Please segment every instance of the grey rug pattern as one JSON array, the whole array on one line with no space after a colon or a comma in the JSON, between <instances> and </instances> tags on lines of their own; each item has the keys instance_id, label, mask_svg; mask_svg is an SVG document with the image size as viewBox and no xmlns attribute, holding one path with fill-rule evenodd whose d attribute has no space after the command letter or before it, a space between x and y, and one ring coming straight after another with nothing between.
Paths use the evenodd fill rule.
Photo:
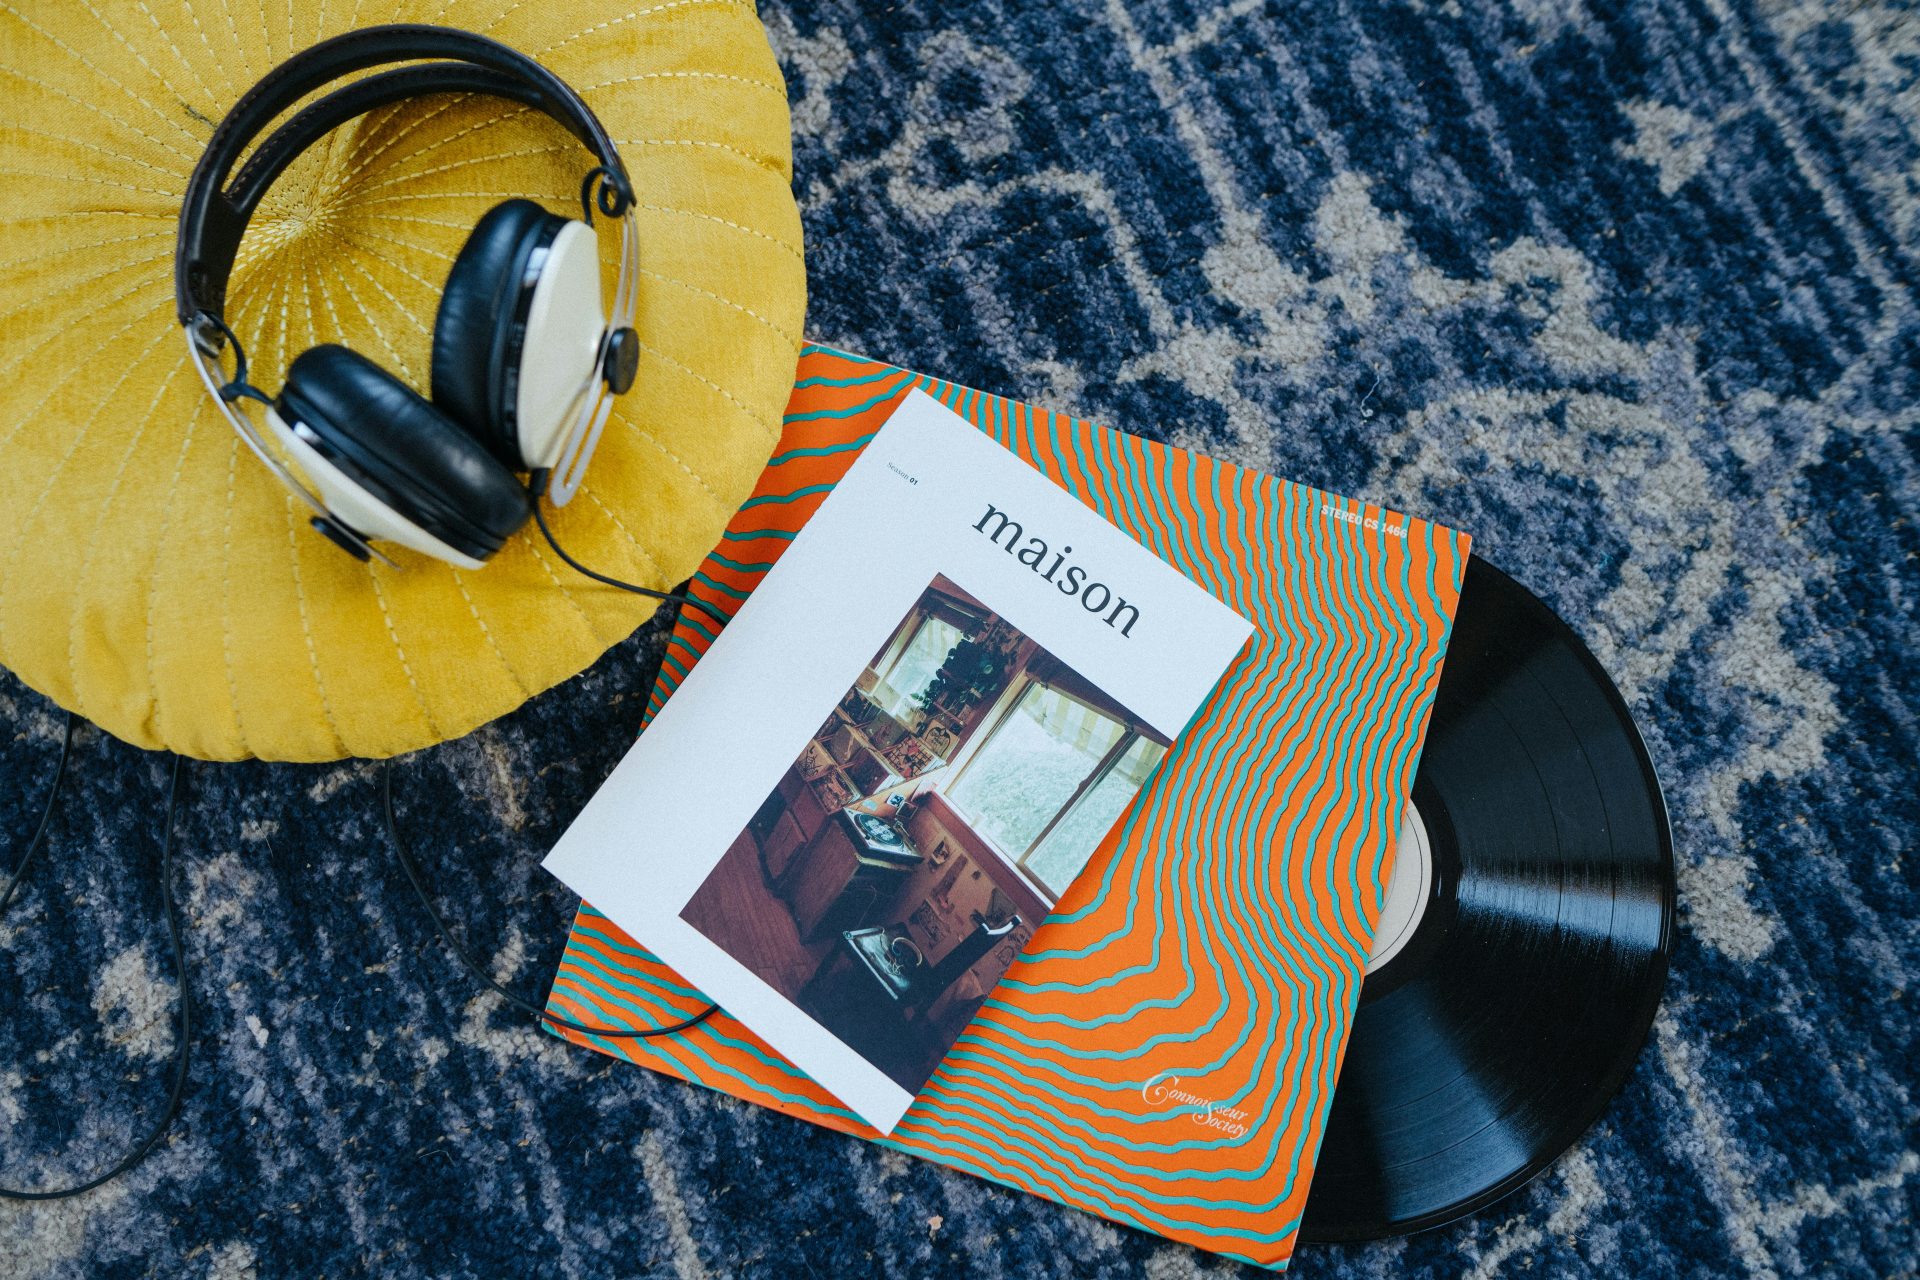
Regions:
<instances>
[{"instance_id":1,"label":"grey rug pattern","mask_svg":"<svg viewBox=\"0 0 1920 1280\"><path fill-rule=\"evenodd\" d=\"M1602 1122L1535 1185L1475 1219L1404 1241L1300 1250L1302 1275L1912 1275L1920 1248L1920 1057L1911 992L1920 950L1916 712L1920 712L1920 322L1915 315L1920 19L1906 4L1403 0L861 4L768 2L762 11L790 79L816 338L1449 522L1573 623L1622 686L1667 786L1680 862L1681 928L1667 1002L1636 1072ZM374 768L192 766L177 887L189 919L194 1072L183 1121L149 1163L96 1195L50 1206L0 1205L0 1276L1229 1276L1246 1269L588 1055L535 1033L461 978L410 901L376 824ZM0 925L0 1181L68 1180L118 1151L160 1101L176 988L156 915L161 761L87 732L46 862ZM634 734L659 648L649 628L581 677L489 728L399 763L398 791L442 900L502 979L537 994L551 975L573 904L536 863ZM62 722L46 703L0 675L0 851L17 850L38 811Z\"/></svg>"}]
</instances>

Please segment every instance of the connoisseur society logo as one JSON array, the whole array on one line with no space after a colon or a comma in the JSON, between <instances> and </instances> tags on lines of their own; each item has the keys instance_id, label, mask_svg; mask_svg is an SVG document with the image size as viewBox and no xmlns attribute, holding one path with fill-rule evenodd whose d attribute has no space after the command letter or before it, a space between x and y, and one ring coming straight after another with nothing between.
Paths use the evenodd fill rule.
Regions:
<instances>
[{"instance_id":1,"label":"connoisseur society logo","mask_svg":"<svg viewBox=\"0 0 1920 1280\"><path fill-rule=\"evenodd\" d=\"M1177 1108L1189 1114L1196 1124L1220 1131L1230 1136L1243 1136L1247 1131L1247 1116L1245 1112L1181 1088L1181 1076L1162 1072L1142 1084L1141 1095L1146 1102L1154 1107Z\"/></svg>"}]
</instances>

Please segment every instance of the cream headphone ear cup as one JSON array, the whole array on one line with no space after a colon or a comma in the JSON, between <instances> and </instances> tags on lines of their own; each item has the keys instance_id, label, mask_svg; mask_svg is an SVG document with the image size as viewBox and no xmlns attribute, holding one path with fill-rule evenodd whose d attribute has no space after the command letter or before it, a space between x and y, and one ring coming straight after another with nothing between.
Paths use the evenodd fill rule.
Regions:
<instances>
[{"instance_id":1,"label":"cream headphone ear cup","mask_svg":"<svg viewBox=\"0 0 1920 1280\"><path fill-rule=\"evenodd\" d=\"M328 343L302 353L289 368L286 385L267 416L269 425L317 487L328 508L362 537L392 540L461 567L476 568L497 552L532 514L532 500L526 488L463 427L377 365L349 349Z\"/></svg>"},{"instance_id":2,"label":"cream headphone ear cup","mask_svg":"<svg viewBox=\"0 0 1920 1280\"><path fill-rule=\"evenodd\" d=\"M496 206L476 225L449 272L435 324L431 383L434 403L465 425L496 459L517 472L551 467L557 463L579 395L593 377L605 323L601 307L597 240L588 225L550 213L530 200L513 199Z\"/></svg>"}]
</instances>

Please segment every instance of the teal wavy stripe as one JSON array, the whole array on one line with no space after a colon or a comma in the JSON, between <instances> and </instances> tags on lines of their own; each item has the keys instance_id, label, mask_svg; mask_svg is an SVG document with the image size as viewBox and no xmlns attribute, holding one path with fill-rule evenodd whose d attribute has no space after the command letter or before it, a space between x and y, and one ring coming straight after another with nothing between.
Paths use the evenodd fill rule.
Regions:
<instances>
[{"instance_id":1,"label":"teal wavy stripe","mask_svg":"<svg viewBox=\"0 0 1920 1280\"><path fill-rule=\"evenodd\" d=\"M1386 852L1397 825L1398 808L1405 791L1395 785L1400 770L1413 754L1419 723L1413 715L1428 653L1424 622L1417 610L1404 608L1396 600L1412 600L1407 592L1406 559L1402 556L1398 582L1386 580L1387 566L1384 561L1372 565L1371 589L1360 602L1376 618L1376 629L1388 632L1394 656L1383 688L1377 693L1375 718L1383 723L1373 738L1374 748L1355 764L1351 785L1368 797L1379 797L1382 805L1365 810L1366 823L1354 838L1367 857L1369 882L1384 891L1382 876Z\"/></svg>"},{"instance_id":2,"label":"teal wavy stripe","mask_svg":"<svg viewBox=\"0 0 1920 1280\"><path fill-rule=\"evenodd\" d=\"M1161 1155L1251 1146L1245 1136L1160 1142L1137 1141L1124 1137L1127 1127L1148 1115L1139 1108L1113 1108L1094 1105L1070 1092L1053 1089L1043 1090L1070 1113L1031 1097L1031 1091L1007 1088L1011 1082L1024 1082L1021 1077L1009 1074L1008 1067L1018 1070L1018 1062L977 1071L958 1066L950 1072L943 1061L941 1090L921 1095L928 1109L969 1114L1005 1141L1033 1130L1050 1131L1064 1142L1050 1151L1078 1153L1074 1163L1117 1193L1140 1201L1168 1206L1199 1203L1242 1212L1270 1212L1288 1199L1287 1190L1265 1199L1235 1199L1225 1184L1265 1180L1272 1151L1263 1149L1243 1166L1203 1171L1186 1165L1162 1170L1146 1164L1123 1163L1118 1173L1098 1172L1102 1145L1144 1155ZM1224 1185L1200 1200L1156 1192L1148 1183L1184 1184L1190 1181ZM1085 1124L1076 1113L1084 1109L1122 1122L1106 1129ZM1200 1109L1189 1105L1152 1112L1154 1118L1192 1116ZM1097 1140L1093 1144L1076 1136L1083 1131Z\"/></svg>"},{"instance_id":3,"label":"teal wavy stripe","mask_svg":"<svg viewBox=\"0 0 1920 1280\"><path fill-rule=\"evenodd\" d=\"M1150 531L1150 548L1161 559L1189 577L1193 577L1188 548L1178 534L1175 518L1170 516L1166 503L1166 473L1158 470L1150 478L1141 467L1144 459L1136 452L1141 443L1138 439L1107 428L1096 428L1108 465L1116 476L1116 488L1135 523Z\"/></svg>"},{"instance_id":4,"label":"teal wavy stripe","mask_svg":"<svg viewBox=\"0 0 1920 1280\"><path fill-rule=\"evenodd\" d=\"M1092 441L1095 454L1095 465L1081 468L1092 473L1088 476L1096 510L1119 526L1137 541L1146 542L1143 532L1129 520L1123 503L1119 500L1112 470L1105 465L1100 428L1093 424L1068 419L1069 441L1077 440L1077 430L1083 428L1087 438Z\"/></svg>"},{"instance_id":5,"label":"teal wavy stripe","mask_svg":"<svg viewBox=\"0 0 1920 1280\"><path fill-rule=\"evenodd\" d=\"M830 387L841 388L871 384L885 379L901 371L892 367L884 367L876 371L864 374L842 378L819 376L810 377L799 380L794 384L796 390L820 387Z\"/></svg>"},{"instance_id":6,"label":"teal wavy stripe","mask_svg":"<svg viewBox=\"0 0 1920 1280\"><path fill-rule=\"evenodd\" d=\"M1216 719L1229 723L1260 723L1272 699L1271 689L1263 689L1259 697L1251 702L1222 706L1219 695L1203 710L1201 718L1182 741L1192 743L1196 734L1205 736L1207 724ZM1249 670L1264 670L1290 678L1293 674L1293 667L1277 668L1265 655L1263 642L1256 637L1255 647L1229 675L1223 689L1233 689L1236 677L1234 673ZM1130 887L1128 908L1130 913L1140 897L1137 884ZM1131 934L1133 927L1130 915L1125 924L1111 937ZM1068 954L1073 958L1082 958L1093 953L1093 949L1081 948ZM1163 825L1179 830L1177 818L1162 818ZM1294 652L1296 659L1301 651L1296 645ZM1164 832L1155 832L1156 837L1164 838ZM1237 760L1232 767L1239 768Z\"/></svg>"},{"instance_id":7,"label":"teal wavy stripe","mask_svg":"<svg viewBox=\"0 0 1920 1280\"><path fill-rule=\"evenodd\" d=\"M1129 451L1131 464L1128 468L1118 468L1109 465L1105 472L1112 475L1124 469L1131 480L1139 480L1145 475L1144 484L1132 484L1133 493L1139 493L1144 489L1149 500L1142 503L1128 503L1142 518L1142 522L1153 528L1158 528L1163 547L1171 547L1175 541L1185 544L1185 537L1174 538L1171 533L1177 525L1184 533L1188 525L1178 512L1162 507L1155 508L1151 496L1165 489L1164 476L1155 476L1149 473L1156 469L1148 463L1140 451ZM1174 818L1178 828L1187 831L1206 831L1210 825L1206 819L1189 819ZM1090 984L1072 984L1076 991L1099 986L1106 986L1139 972L1139 966L1131 971L1119 971L1119 975L1113 979ZM1100 431L1101 443L1117 443L1121 449L1127 449L1127 438L1122 438L1117 434L1109 434L1098 428L1093 428ZM1112 1015L1098 1019L1072 1019L1077 1023L1101 1023L1112 1020ZM1249 976L1240 965L1235 965L1242 970L1242 979ZM1132 1007L1151 1007L1159 1002L1149 1002L1144 1006ZM1080 1082L1084 1084L1104 1084L1104 1082ZM1154 942L1158 953L1158 935ZM1039 1063L1035 1063L1035 1067L1039 1067Z\"/></svg>"},{"instance_id":8,"label":"teal wavy stripe","mask_svg":"<svg viewBox=\"0 0 1920 1280\"><path fill-rule=\"evenodd\" d=\"M1346 785L1361 798L1380 797L1384 808L1356 804L1349 810L1335 839L1346 840L1351 836L1368 864L1360 868L1377 898L1385 890L1382 875L1385 850L1394 830L1386 821L1399 802L1387 789L1390 763L1410 753L1408 717L1393 712L1393 706L1406 707L1412 694L1413 666L1420 649L1412 642L1418 619L1403 613L1393 602L1391 586L1380 577L1388 570L1383 559L1369 566L1372 576L1357 603L1370 617L1374 634L1387 633L1386 648L1392 658L1375 693L1372 719L1385 721L1368 739L1373 747L1352 761Z\"/></svg>"},{"instance_id":9,"label":"teal wavy stripe","mask_svg":"<svg viewBox=\"0 0 1920 1280\"><path fill-rule=\"evenodd\" d=\"M1333 747L1326 760L1331 782L1325 793L1337 798L1336 805L1322 806L1303 847L1317 847L1333 810L1344 812L1365 799L1345 789L1353 783L1348 771L1369 740L1362 737L1377 676L1375 666L1381 651L1376 632L1359 616L1355 602L1362 589L1356 578L1356 539L1366 535L1352 526L1337 525L1341 535L1332 542L1328 559L1335 586L1329 600L1344 630L1343 641L1354 656L1342 667L1347 676L1335 706L1330 709ZM1344 913L1336 913L1341 935L1350 948L1364 954L1367 941L1354 933ZM1316 888L1323 894L1337 893L1334 867L1329 861ZM1340 901L1338 897L1322 897L1323 901Z\"/></svg>"},{"instance_id":10,"label":"teal wavy stripe","mask_svg":"<svg viewBox=\"0 0 1920 1280\"><path fill-rule=\"evenodd\" d=\"M828 493L834 487L832 483L820 483L802 487L785 493L761 495L749 499L739 508L743 511L769 505L784 505L806 497Z\"/></svg>"},{"instance_id":11,"label":"teal wavy stripe","mask_svg":"<svg viewBox=\"0 0 1920 1280\"><path fill-rule=\"evenodd\" d=\"M898 378L890 385L881 389L873 396L852 406L812 411L786 415L783 419L784 424L789 425L822 420L836 420L855 417L872 409L892 398L914 380L913 375L904 371L893 371L899 374Z\"/></svg>"},{"instance_id":12,"label":"teal wavy stripe","mask_svg":"<svg viewBox=\"0 0 1920 1280\"><path fill-rule=\"evenodd\" d=\"M1137 528L1144 526L1152 528L1157 525L1163 550L1171 549L1172 540L1165 531L1173 521L1173 516L1167 512L1154 512L1145 515L1140 505L1129 505L1137 517ZM1096 434L1096 441L1102 445L1107 445L1121 440L1117 434L1109 434L1100 428L1091 428ZM1122 468L1117 468L1110 463L1106 468L1095 468L1107 474L1115 474ZM1139 491L1139 487L1146 487L1149 493L1157 490L1153 483L1135 487L1135 491ZM1139 471L1134 468L1127 468L1130 476L1139 476ZM1186 829L1196 829L1192 823L1183 823ZM1095 986L1106 986L1111 981L1105 981ZM1087 1019L1087 1021L1106 1021L1106 1019ZM1197 829L1206 829L1203 825Z\"/></svg>"},{"instance_id":13,"label":"teal wavy stripe","mask_svg":"<svg viewBox=\"0 0 1920 1280\"><path fill-rule=\"evenodd\" d=\"M690 646L685 646L688 655L685 659L675 652L673 646L669 646L662 656L663 665L671 669L682 681L690 673L692 661L697 660L697 654L692 651Z\"/></svg>"},{"instance_id":14,"label":"teal wavy stripe","mask_svg":"<svg viewBox=\"0 0 1920 1280\"><path fill-rule=\"evenodd\" d=\"M1302 1037L1301 1027L1328 1026L1320 1016L1325 1003L1303 1010L1297 992L1338 992L1327 999L1346 1000L1337 967L1330 985L1318 958L1282 932L1283 978L1295 997L1287 1000L1283 1044L1297 1046L1295 1062L1329 1056L1329 1046L1344 1040L1344 1026L1331 1027L1322 1038ZM1275 630L1289 649L1287 668L1296 673L1302 661L1311 666L1312 652L1303 633L1278 605L1277 590L1288 567L1278 562L1279 549L1288 544L1282 535L1283 519L1299 512L1284 487L1261 509L1261 525L1251 543L1261 558L1262 618L1278 618ZM1272 1122L1275 1133L1282 1133L1304 1115L1318 1113L1320 1092L1308 1081L1305 1090L1297 1072L1276 1080L1263 1114L1280 1113ZM1267 740L1254 747L1261 755L1269 755L1281 740L1288 722L1270 717ZM1282 1190L1290 1191L1299 1168L1296 1147L1281 1158L1277 1142L1268 1147L1291 1171ZM1255 847L1245 824L1237 832L1242 849ZM1295 886L1287 885L1278 893L1264 896L1292 899ZM1291 677L1283 672L1283 684L1291 685Z\"/></svg>"},{"instance_id":15,"label":"teal wavy stripe","mask_svg":"<svg viewBox=\"0 0 1920 1280\"><path fill-rule=\"evenodd\" d=\"M739 573L755 575L762 575L772 567L773 561L763 562L737 561L723 555L717 550L709 553L706 561L710 564L716 564Z\"/></svg>"},{"instance_id":16,"label":"teal wavy stripe","mask_svg":"<svg viewBox=\"0 0 1920 1280\"><path fill-rule=\"evenodd\" d=\"M1348 1018L1348 1004L1334 1000L1334 992L1330 992L1326 1002L1330 1006L1324 1016L1329 1026L1329 1042L1337 1042L1330 1038L1334 1032L1344 1032ZM1317 1105L1332 1087L1332 1069L1324 1064L1322 1070L1306 1083L1306 1100ZM1316 510L1321 494L1305 491L1299 496L1305 508ZM1302 1131L1302 1144L1308 1140L1308 1134ZM1361 854L1368 852L1361 847Z\"/></svg>"},{"instance_id":17,"label":"teal wavy stripe","mask_svg":"<svg viewBox=\"0 0 1920 1280\"><path fill-rule=\"evenodd\" d=\"M1020 404L1019 409L1028 433L1030 451L1036 459L1045 458L1049 475L1064 487L1085 505L1095 505L1085 486L1084 479L1076 474L1076 469L1068 465L1060 450L1060 432L1048 429L1044 434L1044 450L1041 443L1041 416L1045 412L1027 404Z\"/></svg>"},{"instance_id":18,"label":"teal wavy stripe","mask_svg":"<svg viewBox=\"0 0 1920 1280\"><path fill-rule=\"evenodd\" d=\"M770 459L769 466L779 466L801 458L823 457L862 449L877 435L877 429L855 439L834 444L795 448L778 453Z\"/></svg>"},{"instance_id":19,"label":"teal wavy stripe","mask_svg":"<svg viewBox=\"0 0 1920 1280\"><path fill-rule=\"evenodd\" d=\"M858 353L849 352L826 343L809 342L803 348L802 355L813 354L821 354L838 358L861 364L879 365L880 363ZM893 366L880 365L890 370Z\"/></svg>"},{"instance_id":20,"label":"teal wavy stripe","mask_svg":"<svg viewBox=\"0 0 1920 1280\"><path fill-rule=\"evenodd\" d=\"M1186 809L1192 798L1208 789L1204 762L1195 758L1211 736L1202 732L1198 741L1186 737L1149 781L1147 801L1154 805L1155 823L1151 836L1159 841L1172 841L1175 849L1183 848L1181 842L1192 837L1193 827L1181 818L1195 816ZM1124 979L1158 971L1159 936L1156 931L1149 963L1111 972L1102 978L1071 983L1063 981L1035 982L1015 977L1004 978L1001 987L1009 991L1090 993L1108 989ZM1123 924L1098 943L1073 949L1056 948L1027 954L1033 959L1084 959L1097 954L1109 941L1133 935L1134 912L1145 898L1136 879L1129 892ZM1021 1012L1023 1018L1086 1029L1115 1020L1111 1014L1083 1020L1059 1014L1041 1015ZM1131 859L1136 878L1146 872L1150 864L1146 858ZM1188 950L1182 945L1174 950L1185 961ZM1192 992L1190 988L1173 999L1183 999ZM1153 1007L1153 1001L1135 1007Z\"/></svg>"},{"instance_id":21,"label":"teal wavy stripe","mask_svg":"<svg viewBox=\"0 0 1920 1280\"><path fill-rule=\"evenodd\" d=\"M1308 806L1296 803L1301 780L1316 786L1321 782L1297 767L1304 759L1319 757L1317 736L1306 735L1303 726L1322 723L1327 703L1339 695L1334 659L1340 648L1338 636L1321 611L1322 576L1310 553L1301 569L1301 589L1292 594L1306 606L1292 615L1292 623L1300 628L1301 652L1306 668L1295 678L1305 685L1305 697L1297 697L1277 727L1279 742L1291 743L1281 767L1294 777L1272 800L1273 812L1289 815L1285 824L1267 833L1273 849L1299 851L1299 824ZM1308 895L1307 885L1296 880L1280 887L1273 902L1286 937L1293 942L1288 954L1304 977L1303 990L1327 989L1341 966L1323 942L1317 923L1302 914L1317 898ZM1312 548L1313 532L1310 515L1296 495L1284 506L1289 524L1279 545ZM1301 1048L1310 1053L1321 1047L1310 1044Z\"/></svg>"},{"instance_id":22,"label":"teal wavy stripe","mask_svg":"<svg viewBox=\"0 0 1920 1280\"><path fill-rule=\"evenodd\" d=\"M1187 830L1200 829L1207 829L1209 824L1204 820L1198 823L1192 823L1186 824ZM1266 959L1268 964L1272 963L1271 956Z\"/></svg>"},{"instance_id":23,"label":"teal wavy stripe","mask_svg":"<svg viewBox=\"0 0 1920 1280\"><path fill-rule=\"evenodd\" d=\"M1203 533L1184 512L1183 503L1192 500L1194 492L1189 486L1184 493L1176 489L1176 478L1170 474L1159 480L1149 475L1142 480L1148 492L1144 496L1150 516L1162 524L1174 553L1169 561L1185 578L1216 599L1226 602L1233 593L1225 584L1222 568L1210 553L1204 553ZM1190 474L1180 484L1191 486L1192 478Z\"/></svg>"},{"instance_id":24,"label":"teal wavy stripe","mask_svg":"<svg viewBox=\"0 0 1920 1280\"><path fill-rule=\"evenodd\" d=\"M639 984L612 980L608 966L589 949L570 947L563 955L555 983L572 982L590 990L609 1005L639 1016L641 1026L657 1026L663 1022L683 1019L698 1011L701 1004L699 993L691 991L691 1000L684 996L674 1001L660 999L658 992L674 990L670 984Z\"/></svg>"},{"instance_id":25,"label":"teal wavy stripe","mask_svg":"<svg viewBox=\"0 0 1920 1280\"><path fill-rule=\"evenodd\" d=\"M736 600L744 601L750 592L733 587L714 578L703 570L695 572L693 580Z\"/></svg>"},{"instance_id":26,"label":"teal wavy stripe","mask_svg":"<svg viewBox=\"0 0 1920 1280\"><path fill-rule=\"evenodd\" d=\"M1209 831L1221 815L1210 813L1192 814L1184 821L1176 817L1170 822L1169 837L1180 840L1184 833ZM1243 1018L1241 1036L1225 1048L1212 1064L1191 1068L1196 1074L1204 1074L1236 1056L1243 1047L1253 1024ZM1229 951L1244 989L1259 990L1260 971L1251 972L1240 956ZM1204 904L1202 910L1210 912L1215 895L1225 892L1229 887L1217 884L1206 887L1214 892L1195 893L1194 886L1189 884L1190 900ZM1050 1064L1038 1060L1021 1063L1022 1079L1048 1074ZM1055 1065L1051 1074L1066 1074L1079 1089L1104 1086L1105 1082L1087 1080L1062 1071ZM1180 1144L1181 1148L1237 1144L1238 1138ZM1183 932L1178 952L1184 958L1188 951L1184 937L1184 917L1175 916L1175 926ZM1223 937L1226 932L1218 918L1209 918L1210 936ZM1099 983L1077 984L1073 990L1090 990L1108 985L1105 981ZM1198 868L1205 858L1196 857L1185 860L1190 871ZM1246 1099L1242 1096L1222 1100L1224 1105L1237 1106ZM1261 1077L1263 1063L1257 1061L1252 1069L1254 1080ZM1083 1060L1078 1054L1070 1055L1075 1060ZM1207 951L1209 962L1214 958L1212 952ZM1088 1019L1084 1022L1098 1022L1104 1019ZM1136 1114L1130 1110L1120 1114ZM1084 1020L1074 1019L1076 1025Z\"/></svg>"},{"instance_id":27,"label":"teal wavy stripe","mask_svg":"<svg viewBox=\"0 0 1920 1280\"><path fill-rule=\"evenodd\" d=\"M696 659L701 651L693 647L688 632L699 636L710 644L719 637L719 629L710 622L703 610L689 608L684 611L684 618L676 620L676 626L669 639L669 646L677 646Z\"/></svg>"}]
</instances>

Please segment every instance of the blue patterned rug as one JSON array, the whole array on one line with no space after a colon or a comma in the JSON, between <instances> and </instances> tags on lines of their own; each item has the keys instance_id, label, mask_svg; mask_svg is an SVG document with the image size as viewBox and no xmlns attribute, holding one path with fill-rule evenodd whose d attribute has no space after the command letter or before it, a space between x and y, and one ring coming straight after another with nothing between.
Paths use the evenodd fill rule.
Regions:
<instances>
[{"instance_id":1,"label":"blue patterned rug","mask_svg":"<svg viewBox=\"0 0 1920 1280\"><path fill-rule=\"evenodd\" d=\"M1911 1275L1920 1249L1915 1006L1920 650L1920 320L1915 313L1920 171L1920 15L1905 7L1731 0L1285 3L848 1L766 8L790 81L812 277L810 336L1433 516L1458 527L1577 626L1624 688L1667 785L1680 857L1681 928L1667 1003L1641 1064L1602 1123L1535 1186L1472 1221L1397 1243L1301 1251L1302 1275ZM183 1123L147 1165L92 1197L47 1207L0 1206L0 1276L1067 1276L1227 1276L1240 1268L564 1047L475 994L428 932L380 838L370 768L192 767L179 888L190 920L195 1067ZM0 932L0 1179L83 1172L123 1144L163 1092L173 983L156 917L161 762L88 733L50 858ZM518 715L404 764L401 802L433 823L421 854L479 950L521 989L545 988L573 905L535 863L634 734L657 649L649 631ZM58 747L59 716L0 676L0 853L27 831Z\"/></svg>"}]
</instances>

